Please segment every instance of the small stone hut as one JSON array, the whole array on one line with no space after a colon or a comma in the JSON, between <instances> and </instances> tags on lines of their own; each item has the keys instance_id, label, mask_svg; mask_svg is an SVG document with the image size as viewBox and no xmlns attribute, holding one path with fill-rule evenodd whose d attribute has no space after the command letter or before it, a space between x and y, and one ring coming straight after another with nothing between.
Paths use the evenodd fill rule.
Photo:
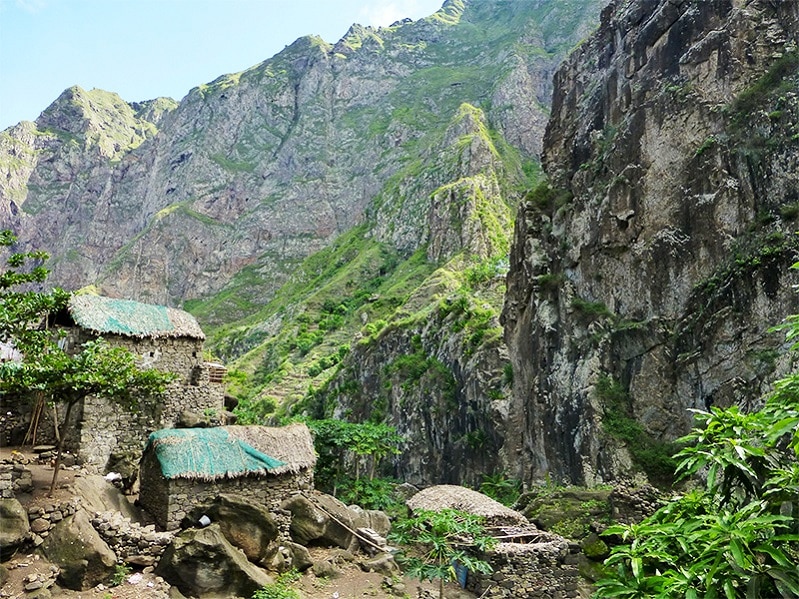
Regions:
<instances>
[{"instance_id":1,"label":"small stone hut","mask_svg":"<svg viewBox=\"0 0 799 599\"><path fill-rule=\"evenodd\" d=\"M211 501L219 494L237 494L274 512L288 496L298 490L313 490L313 469L317 460L310 431L305 424L296 423L285 427L245 426L160 430L151 434L143 453L140 469L140 503L155 519L157 524L165 530L178 528L182 520L197 506Z\"/></svg>"},{"instance_id":2,"label":"small stone hut","mask_svg":"<svg viewBox=\"0 0 799 599\"><path fill-rule=\"evenodd\" d=\"M169 385L164 396L157 398L141 397L136 412L128 411L102 398L89 396L73 410L73 420L68 429L65 446L87 464L101 470L123 469L118 460L132 460L133 468L138 464L142 448L150 432L174 425L182 412L189 411L201 414L221 414L224 409L224 366L204 362L203 355L204 334L195 318L187 312L162 306L89 294L71 296L67 308L50 316L47 326L64 334L59 342L64 350L77 352L84 342L102 338L113 346L123 347L139 357L139 365L177 374L178 378ZM19 405L20 418L14 420L15 427L37 418L37 443L54 442L51 412L46 410L40 416L22 415L27 406ZM6 443L20 442L19 432L2 430Z\"/></svg>"},{"instance_id":3,"label":"small stone hut","mask_svg":"<svg viewBox=\"0 0 799 599\"><path fill-rule=\"evenodd\" d=\"M437 511L449 508L484 516L486 533L495 537L498 543L492 551L480 556L494 568L492 575L482 575L469 572L465 582L466 588L481 597L494 598L547 598L570 599L578 597L578 571L576 558L569 553L569 544L563 537L537 529L525 516L480 493L467 488L453 485L439 485L425 489L414 495L406 502L410 510L422 510Z\"/></svg>"}]
</instances>

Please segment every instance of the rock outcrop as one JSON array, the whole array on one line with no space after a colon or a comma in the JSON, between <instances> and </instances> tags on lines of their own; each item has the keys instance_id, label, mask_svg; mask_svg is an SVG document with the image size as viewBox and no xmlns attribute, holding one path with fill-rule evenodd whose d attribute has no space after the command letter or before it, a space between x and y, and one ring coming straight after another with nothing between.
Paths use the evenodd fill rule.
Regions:
<instances>
[{"instance_id":1,"label":"rock outcrop","mask_svg":"<svg viewBox=\"0 0 799 599\"><path fill-rule=\"evenodd\" d=\"M556 74L552 111L544 142L543 162L550 184L528 195L518 214L504 316L506 335L515 375L514 400L510 416L520 434L507 436L507 452L521 456L517 474L527 480L552 478L589 483L656 466L651 450L660 442L684 434L692 423L689 408L736 405L753 406L781 368L781 337L768 329L799 308L788 268L798 257L795 219L799 205L798 69L799 7L795 2L651 1L616 2L603 11L600 29L576 50Z\"/></svg>"},{"instance_id":2,"label":"rock outcrop","mask_svg":"<svg viewBox=\"0 0 799 599\"><path fill-rule=\"evenodd\" d=\"M244 553L227 541L218 523L212 523L208 527L199 529L188 529L177 535L165 551L159 562L156 572L186 595L204 598L221 598L234 596L249 597L261 588L274 582L266 572L248 561Z\"/></svg>"},{"instance_id":3,"label":"rock outcrop","mask_svg":"<svg viewBox=\"0 0 799 599\"><path fill-rule=\"evenodd\" d=\"M377 29L355 25L334 45L316 37L303 37L272 58L241 73L226 75L194 89L180 102L163 99L129 105L113 93L70 87L34 123L23 122L0 135L0 219L14 228L24 246L47 250L54 257L52 281L72 289L96 283L105 293L170 305L218 292L246 267L247 276L235 283L237 298L221 307L214 317L230 320L248 303L265 304L301 261L368 217L380 222L374 235L408 254L428 241L429 196L443 185L457 183L437 160L445 128L464 103L485 108L493 129L530 162L540 150L551 87L550 76L566 51L591 29L603 0L587 0L579 5L554 2L517 3L447 0L440 11L428 18ZM437 219L446 218L448 195L436 198ZM465 160L484 159L466 152ZM446 252L450 242L435 253Z\"/></svg>"}]
</instances>

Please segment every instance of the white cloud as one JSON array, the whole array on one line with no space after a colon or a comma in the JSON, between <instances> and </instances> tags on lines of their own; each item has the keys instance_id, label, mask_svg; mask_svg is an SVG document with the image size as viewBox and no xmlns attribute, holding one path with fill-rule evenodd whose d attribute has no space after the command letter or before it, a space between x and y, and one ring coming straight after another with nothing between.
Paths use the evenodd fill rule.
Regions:
<instances>
[{"instance_id":1,"label":"white cloud","mask_svg":"<svg viewBox=\"0 0 799 599\"><path fill-rule=\"evenodd\" d=\"M370 0L368 5L363 7L360 12L361 17L364 25L370 25L374 27L388 26L397 21L406 18L411 18L415 20L422 17L427 16L437 9L438 5L431 10L424 5L429 6L429 2L420 2L417 0Z\"/></svg>"},{"instance_id":2,"label":"white cloud","mask_svg":"<svg viewBox=\"0 0 799 599\"><path fill-rule=\"evenodd\" d=\"M34 14L38 13L44 10L47 6L49 0L15 0L16 6L20 9L24 11L29 13Z\"/></svg>"}]
</instances>

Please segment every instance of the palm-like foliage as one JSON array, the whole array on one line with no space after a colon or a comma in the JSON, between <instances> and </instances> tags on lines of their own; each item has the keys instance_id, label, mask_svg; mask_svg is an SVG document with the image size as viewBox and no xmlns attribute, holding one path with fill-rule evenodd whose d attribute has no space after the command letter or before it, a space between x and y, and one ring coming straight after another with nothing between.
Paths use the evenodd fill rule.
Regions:
<instances>
[{"instance_id":1,"label":"palm-like foliage","mask_svg":"<svg viewBox=\"0 0 799 599\"><path fill-rule=\"evenodd\" d=\"M445 580L456 580L456 563L473 572L488 574L492 572L491 565L480 557L481 553L491 549L496 545L496 539L486 534L483 525L484 519L480 516L449 508L438 511L417 510L412 517L399 520L394 526L391 537L393 541L409 548L400 555L399 560L409 575L422 580L440 580L440 595L443 599L443 584Z\"/></svg>"}]
</instances>

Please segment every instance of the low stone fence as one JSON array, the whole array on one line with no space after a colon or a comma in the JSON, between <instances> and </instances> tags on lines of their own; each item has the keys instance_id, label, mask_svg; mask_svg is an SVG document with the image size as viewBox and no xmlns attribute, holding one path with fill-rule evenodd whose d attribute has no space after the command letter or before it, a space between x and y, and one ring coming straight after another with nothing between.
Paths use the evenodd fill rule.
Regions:
<instances>
[{"instance_id":1,"label":"low stone fence","mask_svg":"<svg viewBox=\"0 0 799 599\"><path fill-rule=\"evenodd\" d=\"M75 514L80 506L80 499L74 498L61 504L53 504L42 506L35 506L28 509L28 518L30 526L31 541L34 546L39 546L49 534L50 529L65 518Z\"/></svg>"},{"instance_id":2,"label":"low stone fence","mask_svg":"<svg viewBox=\"0 0 799 599\"><path fill-rule=\"evenodd\" d=\"M110 511L106 512L97 512L91 520L92 525L121 561L144 567L155 566L166 548L172 541L175 533L165 532L156 532L154 524L143 526L128 519L118 512Z\"/></svg>"},{"instance_id":3,"label":"low stone fence","mask_svg":"<svg viewBox=\"0 0 799 599\"><path fill-rule=\"evenodd\" d=\"M570 558L568 541L556 535L546 535L552 539L544 542L526 543L501 543L490 553L482 557L493 566L493 574L486 576L469 573L466 588L482 598L523 598L570 599L578 597L578 568L575 560Z\"/></svg>"},{"instance_id":4,"label":"low stone fence","mask_svg":"<svg viewBox=\"0 0 799 599\"><path fill-rule=\"evenodd\" d=\"M17 493L24 493L32 491L32 472L22 464L12 459L3 459L0 463L0 498L5 499L9 499L14 498Z\"/></svg>"}]
</instances>

